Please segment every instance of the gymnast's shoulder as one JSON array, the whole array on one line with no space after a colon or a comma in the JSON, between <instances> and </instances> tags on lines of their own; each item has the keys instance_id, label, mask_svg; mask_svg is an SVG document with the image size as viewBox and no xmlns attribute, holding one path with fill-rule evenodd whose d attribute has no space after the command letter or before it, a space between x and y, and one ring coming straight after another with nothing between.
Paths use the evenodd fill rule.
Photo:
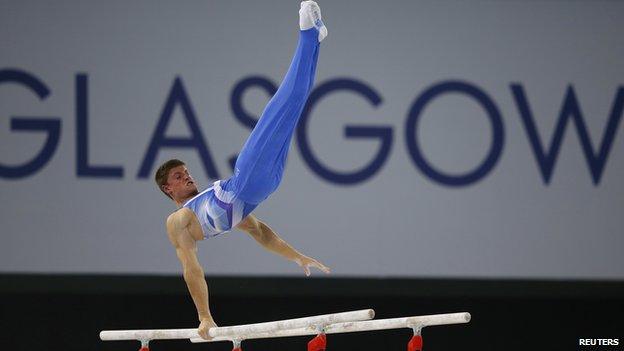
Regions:
<instances>
[{"instance_id":1,"label":"gymnast's shoulder","mask_svg":"<svg viewBox=\"0 0 624 351\"><path fill-rule=\"evenodd\" d=\"M179 209L170 214L167 218L166 223L166 227L168 232L172 232L187 227L194 215L191 209L185 208L179 208Z\"/></svg>"}]
</instances>

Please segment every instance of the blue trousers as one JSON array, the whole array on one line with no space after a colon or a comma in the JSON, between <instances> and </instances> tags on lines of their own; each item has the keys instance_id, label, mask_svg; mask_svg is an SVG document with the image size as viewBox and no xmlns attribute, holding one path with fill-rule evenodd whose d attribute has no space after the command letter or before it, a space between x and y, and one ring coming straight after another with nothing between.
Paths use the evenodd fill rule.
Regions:
<instances>
[{"instance_id":1,"label":"blue trousers","mask_svg":"<svg viewBox=\"0 0 624 351\"><path fill-rule=\"evenodd\" d=\"M256 205L264 200L277 189L281 181L290 144L293 134L313 84L319 51L318 31L314 28L300 32L298 44L293 59L287 72L277 91L267 105L239 155L236 162L233 175L222 183L223 189L233 193L235 197L251 205Z\"/></svg>"}]
</instances>

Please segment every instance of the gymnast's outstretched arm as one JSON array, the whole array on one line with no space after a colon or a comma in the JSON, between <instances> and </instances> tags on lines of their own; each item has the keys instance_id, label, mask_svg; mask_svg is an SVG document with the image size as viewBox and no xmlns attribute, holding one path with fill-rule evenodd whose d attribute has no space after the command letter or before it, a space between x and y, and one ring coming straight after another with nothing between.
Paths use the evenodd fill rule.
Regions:
<instances>
[{"instance_id":1,"label":"gymnast's outstretched arm","mask_svg":"<svg viewBox=\"0 0 624 351\"><path fill-rule=\"evenodd\" d=\"M296 263L303 268L306 275L310 276L310 267L314 267L326 273L330 273L330 269L315 259L302 254L291 246L277 235L270 227L251 214L237 225L237 228L248 233L251 236L262 246L267 250Z\"/></svg>"},{"instance_id":2,"label":"gymnast's outstretched arm","mask_svg":"<svg viewBox=\"0 0 624 351\"><path fill-rule=\"evenodd\" d=\"M166 225L169 239L176 250L176 253L182 265L184 278L197 310L200 323L198 330L199 335L205 339L209 339L208 330L212 327L217 327L210 312L208 298L208 289L204 274L202 267L197 258L197 240L203 239L200 232L198 236L194 236L189 229L190 219L190 212L183 209L174 213L168 217Z\"/></svg>"}]
</instances>

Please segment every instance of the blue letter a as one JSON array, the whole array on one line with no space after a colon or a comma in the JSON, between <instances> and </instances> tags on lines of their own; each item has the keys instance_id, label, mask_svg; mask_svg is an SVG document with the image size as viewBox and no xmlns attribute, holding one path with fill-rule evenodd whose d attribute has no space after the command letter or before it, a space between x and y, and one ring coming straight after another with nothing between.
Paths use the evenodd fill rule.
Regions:
<instances>
[{"instance_id":1,"label":"blue letter a","mask_svg":"<svg viewBox=\"0 0 624 351\"><path fill-rule=\"evenodd\" d=\"M186 148L195 148L199 153L208 177L212 179L218 179L219 176L211 157L206 143L202 135L194 113L180 78L178 76L175 81L164 107L163 111L159 119L158 124L150 142L147 153L143 161L138 174L138 178L146 178L150 172L157 155L158 150L163 147ZM174 108L179 103L191 131L191 138L182 138L166 137L165 133L168 125L171 120Z\"/></svg>"}]
</instances>

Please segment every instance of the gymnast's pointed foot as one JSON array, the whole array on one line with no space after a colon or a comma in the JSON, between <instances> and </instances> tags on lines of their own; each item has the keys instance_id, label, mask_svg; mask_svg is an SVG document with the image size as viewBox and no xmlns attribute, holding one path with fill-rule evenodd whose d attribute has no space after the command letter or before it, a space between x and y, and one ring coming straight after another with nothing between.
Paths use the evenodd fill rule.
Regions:
<instances>
[{"instance_id":1,"label":"gymnast's pointed foot","mask_svg":"<svg viewBox=\"0 0 624 351\"><path fill-rule=\"evenodd\" d=\"M328 33L327 29L322 20L320 8L316 2L311 0L301 1L301 7L299 11L300 17L300 30L307 30L313 27L317 29L319 33L318 37L319 43L326 37Z\"/></svg>"}]
</instances>

